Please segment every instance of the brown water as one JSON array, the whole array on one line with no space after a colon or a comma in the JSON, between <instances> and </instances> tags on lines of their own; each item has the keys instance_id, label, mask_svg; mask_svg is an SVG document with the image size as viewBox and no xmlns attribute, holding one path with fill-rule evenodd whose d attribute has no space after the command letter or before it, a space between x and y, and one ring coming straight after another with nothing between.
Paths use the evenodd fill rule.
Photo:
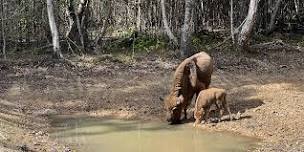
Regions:
<instances>
[{"instance_id":1,"label":"brown water","mask_svg":"<svg viewBox=\"0 0 304 152\"><path fill-rule=\"evenodd\" d=\"M194 128L190 124L172 126L165 123L149 123L137 121L130 121L107 119L102 120L89 118L64 118L58 119L57 117L53 123L55 130L51 137L57 138L60 141L78 147L80 152L121 152L119 151L128 152L242 152L253 148L257 144L257 140L255 139L242 136L237 136L229 133L217 132L205 132L200 129Z\"/></svg>"}]
</instances>

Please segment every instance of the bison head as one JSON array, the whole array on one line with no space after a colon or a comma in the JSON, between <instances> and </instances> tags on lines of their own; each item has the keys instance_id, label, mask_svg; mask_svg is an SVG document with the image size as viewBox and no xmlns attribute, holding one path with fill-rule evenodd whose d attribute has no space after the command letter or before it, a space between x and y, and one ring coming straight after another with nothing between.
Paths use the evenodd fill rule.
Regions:
<instances>
[{"instance_id":1,"label":"bison head","mask_svg":"<svg viewBox=\"0 0 304 152\"><path fill-rule=\"evenodd\" d=\"M180 119L182 111L182 104L184 99L182 95L178 96L172 95L170 95L166 97L164 101L165 103L165 108L167 112L166 118L167 116L167 121L171 123L172 124L176 124L180 123Z\"/></svg>"}]
</instances>

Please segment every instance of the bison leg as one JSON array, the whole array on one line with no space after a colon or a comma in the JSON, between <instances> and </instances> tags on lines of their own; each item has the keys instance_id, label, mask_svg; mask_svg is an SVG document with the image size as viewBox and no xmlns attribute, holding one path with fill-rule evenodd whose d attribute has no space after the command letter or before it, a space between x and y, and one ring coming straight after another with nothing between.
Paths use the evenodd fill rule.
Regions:
<instances>
[{"instance_id":1,"label":"bison leg","mask_svg":"<svg viewBox=\"0 0 304 152\"><path fill-rule=\"evenodd\" d=\"M211 121L209 121L210 107L206 107L208 108L204 108L205 114L204 115L205 123L209 123Z\"/></svg>"},{"instance_id":2,"label":"bison leg","mask_svg":"<svg viewBox=\"0 0 304 152\"><path fill-rule=\"evenodd\" d=\"M185 108L184 111L184 118L186 121L187 117L187 108Z\"/></svg>"},{"instance_id":3,"label":"bison leg","mask_svg":"<svg viewBox=\"0 0 304 152\"><path fill-rule=\"evenodd\" d=\"M226 104L225 105L225 110L228 112L230 120L231 122L233 120L229 106Z\"/></svg>"},{"instance_id":4,"label":"bison leg","mask_svg":"<svg viewBox=\"0 0 304 152\"><path fill-rule=\"evenodd\" d=\"M223 108L226 108L224 109L228 112L230 120L231 122L233 120L230 109L227 103L226 98L226 94L223 98L222 104Z\"/></svg>"},{"instance_id":5,"label":"bison leg","mask_svg":"<svg viewBox=\"0 0 304 152\"><path fill-rule=\"evenodd\" d=\"M204 80L204 85L205 89L208 89L210 85L211 81L211 77L210 75L209 79Z\"/></svg>"},{"instance_id":6,"label":"bison leg","mask_svg":"<svg viewBox=\"0 0 304 152\"><path fill-rule=\"evenodd\" d=\"M191 101L186 102L189 103L189 104L187 104L184 108L184 120L187 120L187 111L188 107Z\"/></svg>"},{"instance_id":7,"label":"bison leg","mask_svg":"<svg viewBox=\"0 0 304 152\"><path fill-rule=\"evenodd\" d=\"M195 93L195 100L193 101L197 101L197 99L201 90L196 90Z\"/></svg>"},{"instance_id":8,"label":"bison leg","mask_svg":"<svg viewBox=\"0 0 304 152\"><path fill-rule=\"evenodd\" d=\"M200 109L195 109L194 114L195 121L194 126L195 126L201 123L202 119L202 117L204 114L204 109L202 108Z\"/></svg>"},{"instance_id":9,"label":"bison leg","mask_svg":"<svg viewBox=\"0 0 304 152\"><path fill-rule=\"evenodd\" d=\"M222 117L223 112L222 107L218 104L217 100L215 103L217 110L216 108L216 112L218 116L217 115L218 118L218 122L220 122Z\"/></svg>"}]
</instances>

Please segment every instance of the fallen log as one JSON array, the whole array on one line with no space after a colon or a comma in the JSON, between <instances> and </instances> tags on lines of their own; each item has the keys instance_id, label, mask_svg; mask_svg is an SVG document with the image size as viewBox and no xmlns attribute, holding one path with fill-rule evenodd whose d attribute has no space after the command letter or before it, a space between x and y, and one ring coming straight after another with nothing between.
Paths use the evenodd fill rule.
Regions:
<instances>
[{"instance_id":1,"label":"fallen log","mask_svg":"<svg viewBox=\"0 0 304 152\"><path fill-rule=\"evenodd\" d=\"M293 46L285 43L281 40L277 40L275 41L269 42L253 45L250 46L251 50L274 50L272 51L280 50L291 51L304 52L304 48L303 48L299 46Z\"/></svg>"}]
</instances>

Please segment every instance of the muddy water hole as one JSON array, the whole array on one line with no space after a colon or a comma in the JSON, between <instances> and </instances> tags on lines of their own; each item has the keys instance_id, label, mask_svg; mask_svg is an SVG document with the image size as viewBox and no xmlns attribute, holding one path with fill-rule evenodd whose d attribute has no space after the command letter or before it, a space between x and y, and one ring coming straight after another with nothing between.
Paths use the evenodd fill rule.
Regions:
<instances>
[{"instance_id":1,"label":"muddy water hole","mask_svg":"<svg viewBox=\"0 0 304 152\"><path fill-rule=\"evenodd\" d=\"M169 152L167 151L184 152L190 151L195 152L200 152L204 151L209 152L243 152L252 149L258 144L258 139L233 134L226 132L209 132L193 128L190 124L176 125L168 125L167 123L159 122L147 122L113 119L98 119L82 117L70 118L66 116L52 117L52 122L53 130L51 134L51 137L57 140L76 147L81 151L100 152L115 152L119 151L132 152L143 152L141 151L150 152Z\"/></svg>"}]
</instances>

